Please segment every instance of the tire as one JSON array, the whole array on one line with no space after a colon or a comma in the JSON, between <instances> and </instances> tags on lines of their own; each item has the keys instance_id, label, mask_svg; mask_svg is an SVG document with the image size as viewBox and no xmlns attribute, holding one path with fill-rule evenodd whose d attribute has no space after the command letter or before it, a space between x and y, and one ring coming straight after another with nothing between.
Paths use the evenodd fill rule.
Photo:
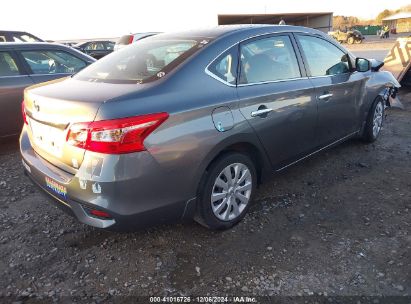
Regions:
<instances>
[{"instance_id":1,"label":"tire","mask_svg":"<svg viewBox=\"0 0 411 304\"><path fill-rule=\"evenodd\" d=\"M354 43L355 41L355 44L360 44L364 41L361 39L355 39Z\"/></svg>"},{"instance_id":2,"label":"tire","mask_svg":"<svg viewBox=\"0 0 411 304\"><path fill-rule=\"evenodd\" d=\"M352 37L350 37L347 39L347 43L351 45L354 43L354 37L350 36Z\"/></svg>"},{"instance_id":3,"label":"tire","mask_svg":"<svg viewBox=\"0 0 411 304\"><path fill-rule=\"evenodd\" d=\"M375 141L378 137L380 133L383 124L384 118L385 107L384 105L385 103L382 97L379 96L374 102L369 112L363 132L361 137L363 141L367 143L371 143Z\"/></svg>"},{"instance_id":4,"label":"tire","mask_svg":"<svg viewBox=\"0 0 411 304\"><path fill-rule=\"evenodd\" d=\"M251 203L256 189L257 181L257 174L255 165L248 155L235 152L231 152L223 155L215 160L205 173L199 186L197 206L197 213L195 220L202 225L213 230L223 230L231 228L243 219ZM233 179L232 184L227 177L229 173ZM236 178L235 169L239 170L240 175ZM244 191L237 191L236 188L246 189ZM212 197L213 193L215 197L213 201ZM237 184L235 178L239 181Z\"/></svg>"}]
</instances>

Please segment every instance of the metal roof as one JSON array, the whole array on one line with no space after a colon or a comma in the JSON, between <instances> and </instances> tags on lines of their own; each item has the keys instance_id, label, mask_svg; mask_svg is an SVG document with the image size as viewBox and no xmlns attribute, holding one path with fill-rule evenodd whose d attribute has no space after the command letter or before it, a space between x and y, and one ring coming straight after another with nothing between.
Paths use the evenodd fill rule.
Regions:
<instances>
[{"instance_id":1,"label":"metal roof","mask_svg":"<svg viewBox=\"0 0 411 304\"><path fill-rule=\"evenodd\" d=\"M402 12L395 14L387 17L387 18L382 19L383 21L387 21L400 19L411 18L411 12Z\"/></svg>"},{"instance_id":2,"label":"metal roof","mask_svg":"<svg viewBox=\"0 0 411 304\"><path fill-rule=\"evenodd\" d=\"M314 12L310 13L290 13L258 14L218 14L218 24L222 25L227 24L242 24L246 23L253 24L278 24L282 18L287 24L291 24L300 21L304 21L310 18L331 15L334 13L332 12Z\"/></svg>"}]
</instances>

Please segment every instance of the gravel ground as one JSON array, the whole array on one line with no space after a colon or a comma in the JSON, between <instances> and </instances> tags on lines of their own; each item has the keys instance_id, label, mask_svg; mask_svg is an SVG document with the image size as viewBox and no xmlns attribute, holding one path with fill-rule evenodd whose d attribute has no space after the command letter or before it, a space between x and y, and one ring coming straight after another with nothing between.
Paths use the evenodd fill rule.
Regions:
<instances>
[{"instance_id":1,"label":"gravel ground","mask_svg":"<svg viewBox=\"0 0 411 304\"><path fill-rule=\"evenodd\" d=\"M411 91L402 91L400 96L406 107L405 111L390 109L380 138L376 143L368 145L352 140L303 162L268 180L260 187L255 203L243 222L231 230L223 232L211 232L194 223L163 226L133 233L122 234L98 230L81 224L55 207L33 187L23 174L17 144L8 142L0 147L0 302L40 299L94 302L119 299L115 296L209 295L218 296L228 295L331 296L411 296L411 213ZM406 303L411 298L401 297Z\"/></svg>"}]
</instances>

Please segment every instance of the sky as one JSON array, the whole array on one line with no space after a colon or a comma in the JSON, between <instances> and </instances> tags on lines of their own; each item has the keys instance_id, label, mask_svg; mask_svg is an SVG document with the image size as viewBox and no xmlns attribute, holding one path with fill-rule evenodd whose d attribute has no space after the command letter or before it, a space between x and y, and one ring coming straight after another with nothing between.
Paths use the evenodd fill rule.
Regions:
<instances>
[{"instance_id":1,"label":"sky","mask_svg":"<svg viewBox=\"0 0 411 304\"><path fill-rule=\"evenodd\" d=\"M377 14L385 9L397 9L410 3L410 0L289 0L276 1L258 0L133 0L2 0L1 8L0 29L27 31L41 38L56 40L90 38L117 37L130 33L149 31L159 31L163 32L183 30L217 25L217 14L266 13L319 12L332 12L336 15L350 15L368 19L376 18Z\"/></svg>"}]
</instances>

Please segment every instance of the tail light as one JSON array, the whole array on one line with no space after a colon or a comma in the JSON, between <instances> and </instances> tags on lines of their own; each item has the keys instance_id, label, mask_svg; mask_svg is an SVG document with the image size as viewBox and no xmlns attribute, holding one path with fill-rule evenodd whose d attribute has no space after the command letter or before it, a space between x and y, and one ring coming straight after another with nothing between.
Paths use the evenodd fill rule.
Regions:
<instances>
[{"instance_id":1,"label":"tail light","mask_svg":"<svg viewBox=\"0 0 411 304\"><path fill-rule=\"evenodd\" d=\"M84 206L83 207L84 211L89 215L93 217L99 218L102 219L112 219L112 216L108 213L104 211L97 209L91 209L90 207Z\"/></svg>"},{"instance_id":2,"label":"tail light","mask_svg":"<svg viewBox=\"0 0 411 304\"><path fill-rule=\"evenodd\" d=\"M90 212L91 215L96 217L103 218L107 218L107 219L111 218L110 214L109 214L106 212L99 210L95 209L91 209Z\"/></svg>"},{"instance_id":3,"label":"tail light","mask_svg":"<svg viewBox=\"0 0 411 304\"><path fill-rule=\"evenodd\" d=\"M128 44L132 44L133 42L134 36L132 35L130 35L129 39Z\"/></svg>"},{"instance_id":4,"label":"tail light","mask_svg":"<svg viewBox=\"0 0 411 304\"><path fill-rule=\"evenodd\" d=\"M145 148L143 143L146 137L150 134L170 116L166 113L157 113L133 117L111 120L97 121L89 123L78 123L71 126L67 135L67 143L71 145L91 151L110 154L120 154L143 151Z\"/></svg>"},{"instance_id":5,"label":"tail light","mask_svg":"<svg viewBox=\"0 0 411 304\"><path fill-rule=\"evenodd\" d=\"M25 109L24 100L23 101L21 105L22 114L23 120L25 124L28 124L26 113Z\"/></svg>"}]
</instances>

